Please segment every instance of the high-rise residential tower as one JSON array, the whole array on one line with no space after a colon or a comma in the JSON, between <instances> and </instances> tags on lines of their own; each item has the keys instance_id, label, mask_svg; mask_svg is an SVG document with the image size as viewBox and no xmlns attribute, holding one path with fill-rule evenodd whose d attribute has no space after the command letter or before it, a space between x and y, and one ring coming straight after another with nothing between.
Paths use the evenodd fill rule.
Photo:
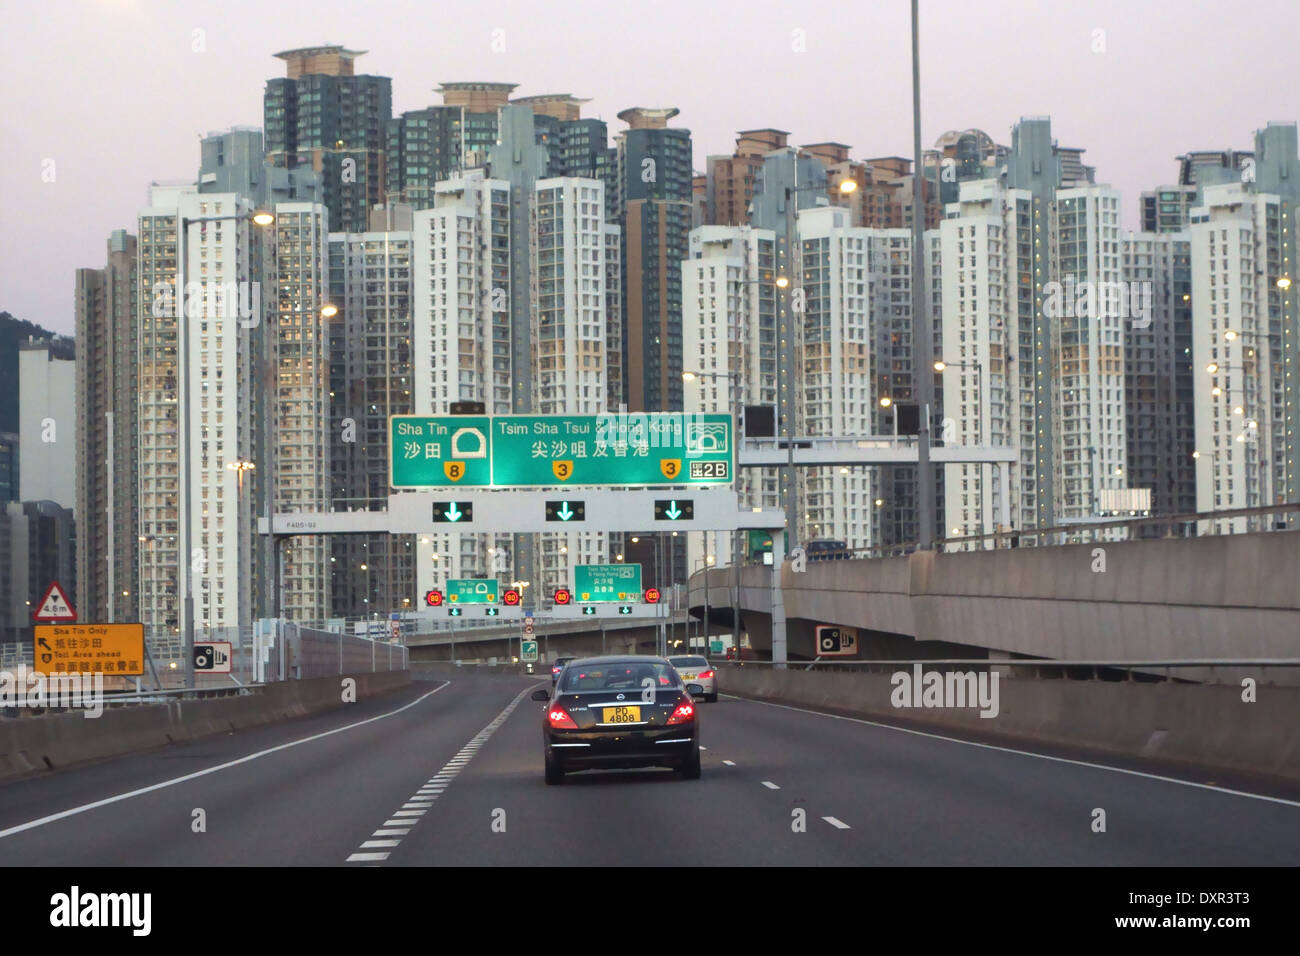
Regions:
<instances>
[{"instance_id":1,"label":"high-rise residential tower","mask_svg":"<svg viewBox=\"0 0 1300 956\"><path fill-rule=\"evenodd\" d=\"M107 262L105 268L76 270L76 339L80 344L76 367L78 454L76 475L77 553L80 612L87 620L118 622L135 621L138 586L138 464L135 451L138 420L136 237L120 229L109 235Z\"/></svg>"},{"instance_id":2,"label":"high-rise residential tower","mask_svg":"<svg viewBox=\"0 0 1300 956\"><path fill-rule=\"evenodd\" d=\"M350 510L383 508L388 495L389 416L413 412L412 330L411 325L412 234L408 231L333 233L330 237L330 301L340 312L330 324L330 418L332 487L335 503ZM416 593L414 535L367 534L334 536L330 543L333 617L360 616L410 609Z\"/></svg>"},{"instance_id":3,"label":"high-rise residential tower","mask_svg":"<svg viewBox=\"0 0 1300 956\"><path fill-rule=\"evenodd\" d=\"M1256 133L1253 163L1229 181L1203 187L1200 204L1190 211L1192 290L1192 360L1195 408L1196 499L1198 512L1257 507L1294 501L1300 494L1300 306L1298 302L1297 233L1300 228L1300 163L1297 159L1297 125L1272 123ZM1218 531L1262 530L1274 526L1271 517L1218 520Z\"/></svg>"},{"instance_id":4,"label":"high-rise residential tower","mask_svg":"<svg viewBox=\"0 0 1300 956\"><path fill-rule=\"evenodd\" d=\"M1186 231L1129 233L1121 242L1124 291L1142 307L1125 325L1125 406L1129 487L1151 489L1151 510L1158 515L1195 512L1194 412L1193 393L1196 379L1192 361L1192 288L1190 236Z\"/></svg>"},{"instance_id":5,"label":"high-rise residential tower","mask_svg":"<svg viewBox=\"0 0 1300 956\"><path fill-rule=\"evenodd\" d=\"M941 224L943 305L944 412L961 444L1015 445L1020 457L1003 476L1001 466L967 464L945 466L945 534L955 536L1083 521L1097 513L1101 490L1127 487L1127 441L1124 411L1124 326L1128 313L1098 306L1101 297L1079 299L1078 290L1118 288L1121 277L1118 195L1108 187L1091 183L1092 172L1078 161L1078 150L1062 150L1052 140L1048 118L1023 119L1015 128L1004 179L976 179L961 183L959 199Z\"/></svg>"},{"instance_id":6,"label":"high-rise residential tower","mask_svg":"<svg viewBox=\"0 0 1300 956\"><path fill-rule=\"evenodd\" d=\"M370 208L385 201L385 155L391 110L391 78L355 74L355 60L365 52L332 45L289 50L274 55L286 63L286 77L268 79L264 95L265 148L272 165L293 169L305 166L320 174L324 191L323 200L337 229L344 231L365 232Z\"/></svg>"},{"instance_id":7,"label":"high-rise residential tower","mask_svg":"<svg viewBox=\"0 0 1300 956\"><path fill-rule=\"evenodd\" d=\"M669 411L682 409L682 297L680 264L687 256L687 239L691 224L693 175L690 131L666 125L678 112L676 108L654 109L636 107L622 111L619 116L629 127L617 139L618 208L624 232L623 281L626 403L630 411Z\"/></svg>"}]
</instances>

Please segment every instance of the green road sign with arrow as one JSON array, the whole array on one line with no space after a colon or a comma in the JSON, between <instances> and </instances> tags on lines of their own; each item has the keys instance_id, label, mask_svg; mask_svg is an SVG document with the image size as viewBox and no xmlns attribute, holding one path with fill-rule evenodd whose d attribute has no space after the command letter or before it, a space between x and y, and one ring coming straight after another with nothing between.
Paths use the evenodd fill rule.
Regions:
<instances>
[{"instance_id":1,"label":"green road sign with arrow","mask_svg":"<svg viewBox=\"0 0 1300 956\"><path fill-rule=\"evenodd\" d=\"M574 567L574 578L575 584L573 598L576 603L626 603L630 601L640 602L642 593L642 569L640 564L619 564L604 565L579 565Z\"/></svg>"}]
</instances>

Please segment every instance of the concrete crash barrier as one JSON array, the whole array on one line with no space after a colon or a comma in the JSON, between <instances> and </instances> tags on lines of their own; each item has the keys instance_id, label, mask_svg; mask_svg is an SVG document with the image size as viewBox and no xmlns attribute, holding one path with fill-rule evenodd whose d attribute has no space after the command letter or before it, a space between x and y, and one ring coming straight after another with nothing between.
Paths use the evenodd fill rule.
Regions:
<instances>
[{"instance_id":1,"label":"concrete crash barrier","mask_svg":"<svg viewBox=\"0 0 1300 956\"><path fill-rule=\"evenodd\" d=\"M312 714L343 706L341 681L347 676L355 680L358 701L397 690L410 684L410 672L394 671L343 675L267 684L247 695L170 701L158 704L107 706L98 718L87 718L81 710L35 716L26 714L0 720L0 782L46 770L59 769L94 760L143 751L171 744Z\"/></svg>"},{"instance_id":2,"label":"concrete crash barrier","mask_svg":"<svg viewBox=\"0 0 1300 956\"><path fill-rule=\"evenodd\" d=\"M1300 780L1300 688L1258 683L1251 703L1242 685L1051 680L1015 676L999 667L996 716L980 717L980 707L894 707L890 699L897 687L890 674L837 671L775 670L765 665L724 668L718 676L721 692L858 715L867 718L932 726L937 733L946 730L1005 735L1014 739L1082 747L1159 762L1168 761Z\"/></svg>"}]
</instances>

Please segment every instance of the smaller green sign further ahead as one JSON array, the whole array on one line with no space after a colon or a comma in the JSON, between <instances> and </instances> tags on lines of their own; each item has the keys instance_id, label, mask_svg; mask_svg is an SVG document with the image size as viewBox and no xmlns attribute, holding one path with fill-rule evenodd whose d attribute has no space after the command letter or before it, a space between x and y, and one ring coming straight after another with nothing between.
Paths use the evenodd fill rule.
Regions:
<instances>
[{"instance_id":1,"label":"smaller green sign further ahead","mask_svg":"<svg viewBox=\"0 0 1300 956\"><path fill-rule=\"evenodd\" d=\"M497 602L499 587L498 582L494 579L448 579L446 601L450 604L456 605L463 604L493 604Z\"/></svg>"},{"instance_id":2,"label":"smaller green sign further ahead","mask_svg":"<svg viewBox=\"0 0 1300 956\"><path fill-rule=\"evenodd\" d=\"M521 660L527 663L536 662L538 658L538 642L534 640L525 640L521 642Z\"/></svg>"},{"instance_id":3,"label":"smaller green sign further ahead","mask_svg":"<svg viewBox=\"0 0 1300 956\"><path fill-rule=\"evenodd\" d=\"M590 603L605 602L624 603L642 601L641 564L621 564L605 565L579 565L574 568L575 584L573 598L576 603Z\"/></svg>"}]
</instances>

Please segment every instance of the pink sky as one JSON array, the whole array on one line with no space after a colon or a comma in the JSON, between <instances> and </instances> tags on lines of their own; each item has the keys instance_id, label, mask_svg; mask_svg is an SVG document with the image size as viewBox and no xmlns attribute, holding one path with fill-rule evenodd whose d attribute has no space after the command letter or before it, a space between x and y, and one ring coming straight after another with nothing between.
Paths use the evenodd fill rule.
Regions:
<instances>
[{"instance_id":1,"label":"pink sky","mask_svg":"<svg viewBox=\"0 0 1300 956\"><path fill-rule=\"evenodd\" d=\"M421 2L253 2L249 0L5 0L0 5L0 65L4 105L0 115L0 309L63 333L72 331L74 269L104 265L106 236L114 228L132 229L151 180L194 177L200 136L235 125L261 126L263 82L284 72L274 51L329 42L369 51L357 71L393 77L394 112L441 102L433 87L450 79L518 82L517 96L557 92L591 98L584 111L621 130L616 112L630 106L677 106L677 123L693 132L697 170L709 154L730 153L738 129L773 126L791 131L794 144L832 140L851 144L854 156L912 155L908 0L788 3L771 0L630 0L626 3L493 0L470 5ZM1011 125L1022 115L1050 115L1061 146L1083 147L1100 180L1122 190L1125 226L1135 227L1138 192L1175 179L1175 156L1192 148L1251 148L1255 128L1300 118L1300 59L1292 0L1099 0L1091 3L1054 0L922 0L923 145L929 146L945 129L977 127L1009 145ZM503 30L504 52L492 50L495 30ZM1104 53L1093 50L1097 30L1104 31Z\"/></svg>"}]
</instances>

